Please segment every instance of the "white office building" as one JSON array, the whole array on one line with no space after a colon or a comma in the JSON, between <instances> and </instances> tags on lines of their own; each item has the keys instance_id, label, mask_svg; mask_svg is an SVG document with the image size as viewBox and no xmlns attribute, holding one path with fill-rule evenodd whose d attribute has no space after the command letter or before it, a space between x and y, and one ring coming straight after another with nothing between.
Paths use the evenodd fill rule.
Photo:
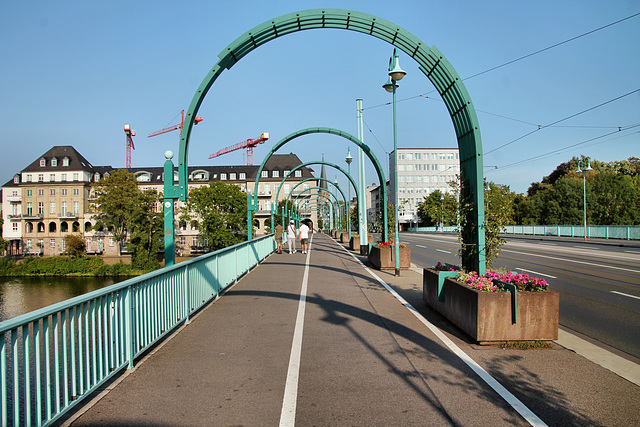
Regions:
<instances>
[{"instance_id":1,"label":"white office building","mask_svg":"<svg viewBox=\"0 0 640 427\"><path fill-rule=\"evenodd\" d=\"M456 180L460 172L459 150L455 148L398 148L398 214L400 224L406 227L419 221L417 213L417 206L426 197L436 190L446 193L450 193L452 189L449 183ZM389 173L390 183L389 202L393 204L396 186L394 172L395 166L395 156L393 151L389 156Z\"/></svg>"}]
</instances>

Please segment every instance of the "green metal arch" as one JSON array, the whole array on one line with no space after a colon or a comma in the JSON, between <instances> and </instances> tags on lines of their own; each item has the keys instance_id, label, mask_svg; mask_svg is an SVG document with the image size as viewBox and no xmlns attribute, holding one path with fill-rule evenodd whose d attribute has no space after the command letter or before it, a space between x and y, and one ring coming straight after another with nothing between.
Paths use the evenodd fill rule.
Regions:
<instances>
[{"instance_id":1,"label":"green metal arch","mask_svg":"<svg viewBox=\"0 0 640 427\"><path fill-rule=\"evenodd\" d=\"M334 168L338 170L346 176L349 180L356 193L356 197L358 196L359 192L356 184L352 177L343 169L339 166L330 162L322 161L311 161L299 165L290 170L285 176L278 187L275 200L278 200L280 190L284 184L287 178L292 175L295 171L307 166L312 165L321 164L329 166ZM257 193L257 187L254 187L254 193Z\"/></svg>"},{"instance_id":2,"label":"green metal arch","mask_svg":"<svg viewBox=\"0 0 640 427\"><path fill-rule=\"evenodd\" d=\"M261 173L270 157L280 148L287 143L299 137L311 134L319 133L335 135L346 139L358 145L372 162L381 183L386 183L386 179L381 164L371 149L356 137L346 132L337 129L326 127L316 127L312 128L308 128L297 131L285 137L276 143L266 155L256 174L254 190L259 188L259 184ZM383 241L388 240L387 231L387 224L388 198L386 185L381 185L383 218L384 223L383 230ZM257 193L254 196L254 203L257 203Z\"/></svg>"},{"instance_id":3,"label":"green metal arch","mask_svg":"<svg viewBox=\"0 0 640 427\"><path fill-rule=\"evenodd\" d=\"M314 186L303 190L299 193L297 194L293 200L298 200L299 196L300 196L307 191L314 189L323 190L323 188L318 186ZM341 188L333 183L332 184L340 191L346 206L347 200L347 198ZM336 201L336 203L339 203L338 197L334 195L330 192L326 192L328 193L335 197ZM289 200L292 194L291 192L287 197L287 200ZM330 181L331 180L319 178L322 180L329 182L332 182ZM305 181L303 181L295 185L294 188L301 184ZM308 180L312 180L314 178L308 178ZM302 196L305 197L309 197L307 196Z\"/></svg>"},{"instance_id":4,"label":"green metal arch","mask_svg":"<svg viewBox=\"0 0 640 427\"><path fill-rule=\"evenodd\" d=\"M463 264L482 273L486 268L484 249L484 225L483 160L481 139L478 119L470 97L459 75L442 53L435 46L429 47L412 34L389 21L364 13L339 9L314 9L284 15L260 24L236 39L218 55L219 59L200 85L190 103L180 137L179 166L179 182L166 197L176 197L183 201L188 198L188 145L196 114L210 88L225 69L231 69L241 58L262 45L281 36L309 29L340 29L354 31L372 36L391 44L415 60L424 74L433 84L443 100L453 123L459 147L462 177L469 185L462 197L468 197L474 206L473 230L463 236L466 248L473 248L471 252L466 249L463 255ZM386 181L381 181L381 186L385 187Z\"/></svg>"},{"instance_id":5,"label":"green metal arch","mask_svg":"<svg viewBox=\"0 0 640 427\"><path fill-rule=\"evenodd\" d=\"M329 203L333 204L334 203L331 198L335 199L335 204L339 205L339 201L337 197L329 191L328 194L332 197L330 197L323 193L318 192L309 194L304 196L303 199L297 199L301 194L309 190L316 189L321 189L321 187L311 187L311 188L304 190L299 194L292 201L292 205L301 210L297 202L302 202L306 197L310 198L314 196L318 197L317 201L321 197ZM338 214L335 210L333 213L336 217L337 222ZM337 228L338 224L335 224ZM344 198L344 193L343 196Z\"/></svg>"}]
</instances>

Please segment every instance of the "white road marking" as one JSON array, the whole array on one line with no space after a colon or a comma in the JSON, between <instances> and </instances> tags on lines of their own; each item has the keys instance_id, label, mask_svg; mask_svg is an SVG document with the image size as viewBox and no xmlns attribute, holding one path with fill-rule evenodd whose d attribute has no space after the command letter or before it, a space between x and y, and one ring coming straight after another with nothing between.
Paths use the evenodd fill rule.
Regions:
<instances>
[{"instance_id":1,"label":"white road marking","mask_svg":"<svg viewBox=\"0 0 640 427\"><path fill-rule=\"evenodd\" d=\"M582 261L568 259L536 254L509 250L504 249L503 252L513 253L523 255L551 259L567 262L577 263L578 264L584 264L595 267L608 268L616 270L627 271L629 272L640 273L640 270L636 270L618 267L615 267L610 265L606 265L593 263Z\"/></svg>"},{"instance_id":2,"label":"white road marking","mask_svg":"<svg viewBox=\"0 0 640 427\"><path fill-rule=\"evenodd\" d=\"M426 249L427 247L422 245L418 245L416 244L417 247L424 248Z\"/></svg>"},{"instance_id":3,"label":"white road marking","mask_svg":"<svg viewBox=\"0 0 640 427\"><path fill-rule=\"evenodd\" d=\"M444 253L450 254L451 252L439 249L436 249L436 251Z\"/></svg>"},{"instance_id":4,"label":"white road marking","mask_svg":"<svg viewBox=\"0 0 640 427\"><path fill-rule=\"evenodd\" d=\"M640 254L640 252L638 251L624 251L625 253Z\"/></svg>"},{"instance_id":5,"label":"white road marking","mask_svg":"<svg viewBox=\"0 0 640 427\"><path fill-rule=\"evenodd\" d=\"M624 293L615 291L611 291L611 293L612 293L628 297L638 299L640 299L640 297L638 296L631 295Z\"/></svg>"},{"instance_id":6,"label":"white road marking","mask_svg":"<svg viewBox=\"0 0 640 427\"><path fill-rule=\"evenodd\" d=\"M557 279L557 277L541 273L535 271L517 267L516 270L520 270L529 273L531 273L545 277L548 277L553 279Z\"/></svg>"},{"instance_id":7,"label":"white road marking","mask_svg":"<svg viewBox=\"0 0 640 427\"><path fill-rule=\"evenodd\" d=\"M295 420L297 401L299 375L301 355L304 324L304 316L306 308L306 296L308 284L309 262L313 236L309 241L303 278L297 315L286 382L279 426L286 427L295 426Z\"/></svg>"},{"instance_id":8,"label":"white road marking","mask_svg":"<svg viewBox=\"0 0 640 427\"><path fill-rule=\"evenodd\" d=\"M527 407L496 380L434 325L429 322L409 303L392 288L367 267L364 269L384 287L423 324L433 333L455 354L510 405L532 426L547 426L544 422ZM345 248L341 245L345 251L355 259L360 264L364 265L361 261Z\"/></svg>"}]
</instances>

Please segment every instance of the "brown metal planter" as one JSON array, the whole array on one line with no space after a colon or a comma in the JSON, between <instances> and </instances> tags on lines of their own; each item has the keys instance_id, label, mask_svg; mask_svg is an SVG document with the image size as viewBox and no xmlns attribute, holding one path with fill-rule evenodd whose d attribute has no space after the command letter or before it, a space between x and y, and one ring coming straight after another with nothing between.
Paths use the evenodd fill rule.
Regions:
<instances>
[{"instance_id":1,"label":"brown metal planter","mask_svg":"<svg viewBox=\"0 0 640 427\"><path fill-rule=\"evenodd\" d=\"M393 247L382 247L372 246L368 255L368 260L376 269L382 270L395 269L395 261L394 257L395 251ZM401 269L406 269L410 268L411 258L411 250L407 247L400 247L399 250L400 255L399 264Z\"/></svg>"},{"instance_id":2,"label":"brown metal planter","mask_svg":"<svg viewBox=\"0 0 640 427\"><path fill-rule=\"evenodd\" d=\"M517 292L517 304L514 305L514 298L511 292L480 292L450 278L445 279L438 299L438 272L430 269L424 269L423 278L423 299L429 307L433 308L479 343L487 343L513 341L557 340L559 319L559 295L556 291L533 292Z\"/></svg>"},{"instance_id":3,"label":"brown metal planter","mask_svg":"<svg viewBox=\"0 0 640 427\"><path fill-rule=\"evenodd\" d=\"M341 232L340 235L340 242L343 243L349 243L349 233L347 232Z\"/></svg>"}]
</instances>

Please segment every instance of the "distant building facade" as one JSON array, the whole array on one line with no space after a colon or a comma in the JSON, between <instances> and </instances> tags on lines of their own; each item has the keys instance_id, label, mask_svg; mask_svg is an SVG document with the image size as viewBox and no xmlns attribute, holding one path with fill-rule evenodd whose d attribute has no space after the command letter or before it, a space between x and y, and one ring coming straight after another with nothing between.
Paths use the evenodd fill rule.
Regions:
<instances>
[{"instance_id":1,"label":"distant building facade","mask_svg":"<svg viewBox=\"0 0 640 427\"><path fill-rule=\"evenodd\" d=\"M118 255L117 243L109 231L98 231L93 228L95 222L92 204L96 198L91 186L115 171L112 166L94 166L88 161L72 146L55 146L18 173L2 187L3 238L9 242L8 254L36 254L46 256L59 255L65 251L65 236L71 233L82 235L86 242L88 254ZM312 169L306 167L296 170L292 176L286 180L276 201L276 192L283 178L294 168L302 163L294 153L282 155L273 155L262 170L258 192L258 210L253 219L258 234L264 234L268 231L265 227L271 215L271 207L289 195L296 184L306 179L311 179L297 187L291 197L317 185ZM188 168L189 188L206 185L210 182L221 181L238 185L243 192L253 193L258 166L196 166ZM176 222L176 247L185 254L205 252L207 244L199 233L197 221L188 224ZM163 167L127 169L137 178L140 189L153 189L163 193ZM307 215L314 222L318 221L314 210ZM177 181L177 167L173 179ZM178 210L183 202L178 202Z\"/></svg>"},{"instance_id":2,"label":"distant building facade","mask_svg":"<svg viewBox=\"0 0 640 427\"><path fill-rule=\"evenodd\" d=\"M459 150L455 148L398 148L398 183L395 182L394 170L396 166L394 152L389 155L390 180L389 193L389 203L393 204L396 185L398 189L398 213L399 221L405 228L412 225L416 225L420 219L417 213L417 205L434 191L438 190L444 193L450 193L452 189L448 182L456 181L456 177L460 172Z\"/></svg>"}]
</instances>

